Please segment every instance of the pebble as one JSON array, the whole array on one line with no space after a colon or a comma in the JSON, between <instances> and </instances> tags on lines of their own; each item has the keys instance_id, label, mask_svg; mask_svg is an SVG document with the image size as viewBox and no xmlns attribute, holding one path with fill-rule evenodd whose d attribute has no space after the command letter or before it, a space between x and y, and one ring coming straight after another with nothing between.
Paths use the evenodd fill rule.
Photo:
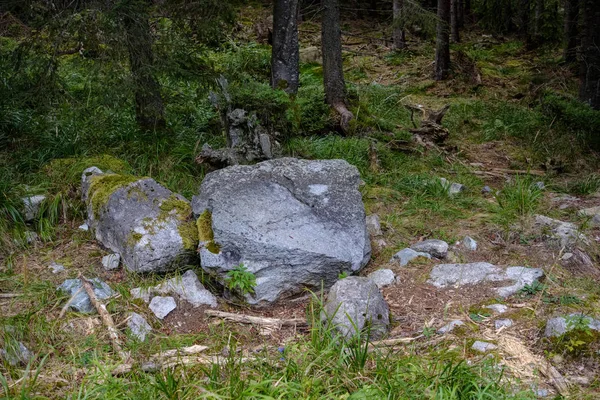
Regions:
<instances>
[{"instance_id":1,"label":"pebble","mask_svg":"<svg viewBox=\"0 0 600 400\"><path fill-rule=\"evenodd\" d=\"M419 252L414 250L410 248L405 248L396 253L391 259L390 262L400 261L400 266L406 266L409 262L418 257L425 257L431 260L431 255L427 253L423 252Z\"/></svg>"},{"instance_id":2,"label":"pebble","mask_svg":"<svg viewBox=\"0 0 600 400\"><path fill-rule=\"evenodd\" d=\"M488 194L492 192L492 189L488 186L484 186L481 191L482 194Z\"/></svg>"},{"instance_id":3,"label":"pebble","mask_svg":"<svg viewBox=\"0 0 600 400\"><path fill-rule=\"evenodd\" d=\"M484 353L497 348L497 346L491 343L480 341L475 341L472 346L471 348L474 350Z\"/></svg>"},{"instance_id":4,"label":"pebble","mask_svg":"<svg viewBox=\"0 0 600 400\"><path fill-rule=\"evenodd\" d=\"M50 268L54 274L56 274L65 271L65 267L62 265L55 262L52 262L49 266L48 268Z\"/></svg>"},{"instance_id":5,"label":"pebble","mask_svg":"<svg viewBox=\"0 0 600 400\"><path fill-rule=\"evenodd\" d=\"M437 330L438 335L439 334L443 334L452 332L456 327L463 326L465 325L463 321L459 320L453 320L447 324Z\"/></svg>"},{"instance_id":6,"label":"pebble","mask_svg":"<svg viewBox=\"0 0 600 400\"><path fill-rule=\"evenodd\" d=\"M495 321L495 329L497 330L503 327L509 328L510 327L513 325L513 321L510 319L500 319Z\"/></svg>"},{"instance_id":7,"label":"pebble","mask_svg":"<svg viewBox=\"0 0 600 400\"><path fill-rule=\"evenodd\" d=\"M462 243L467 250L473 251L477 250L477 243L474 239L469 236L465 236L465 237L462 242Z\"/></svg>"},{"instance_id":8,"label":"pebble","mask_svg":"<svg viewBox=\"0 0 600 400\"><path fill-rule=\"evenodd\" d=\"M508 309L509 308L505 305L501 304L492 304L484 307L490 309L493 311L498 314L502 314L506 312Z\"/></svg>"},{"instance_id":9,"label":"pebble","mask_svg":"<svg viewBox=\"0 0 600 400\"><path fill-rule=\"evenodd\" d=\"M545 185L544 182L540 181L533 183L533 186L540 190L544 190L545 189Z\"/></svg>"},{"instance_id":10,"label":"pebble","mask_svg":"<svg viewBox=\"0 0 600 400\"><path fill-rule=\"evenodd\" d=\"M89 225L86 223L83 224L78 227L79 230L85 231L89 231Z\"/></svg>"},{"instance_id":11,"label":"pebble","mask_svg":"<svg viewBox=\"0 0 600 400\"><path fill-rule=\"evenodd\" d=\"M368 275L368 278L372 280L376 284L378 288L380 288L391 285L395 282L395 275L393 271L389 269L380 269L375 271Z\"/></svg>"},{"instance_id":12,"label":"pebble","mask_svg":"<svg viewBox=\"0 0 600 400\"><path fill-rule=\"evenodd\" d=\"M91 313L96 311L89 298L85 290L79 291L82 286L82 282L78 279L67 279L57 288L66 292L72 297L78 290L79 292L70 304L70 308L83 313ZM114 295L114 291L104 282L97 278L90 279L94 293L99 300L105 299Z\"/></svg>"},{"instance_id":13,"label":"pebble","mask_svg":"<svg viewBox=\"0 0 600 400\"><path fill-rule=\"evenodd\" d=\"M152 331L152 329L143 316L135 312L131 312L127 321L127 325L130 330L132 335L138 340L142 342L145 341L146 335Z\"/></svg>"},{"instance_id":14,"label":"pebble","mask_svg":"<svg viewBox=\"0 0 600 400\"><path fill-rule=\"evenodd\" d=\"M429 239L415 244L410 247L414 251L427 253L434 257L441 259L446 257L448 250L448 245L445 241L434 239Z\"/></svg>"},{"instance_id":15,"label":"pebble","mask_svg":"<svg viewBox=\"0 0 600 400\"><path fill-rule=\"evenodd\" d=\"M102 264L105 270L107 270L107 271L116 269L119 267L120 259L120 254L116 253L112 254L110 254L103 257L102 260Z\"/></svg>"},{"instance_id":16,"label":"pebble","mask_svg":"<svg viewBox=\"0 0 600 400\"><path fill-rule=\"evenodd\" d=\"M149 308L156 316L158 318L162 320L171 312L176 309L176 303L173 297L169 297L155 296L150 302Z\"/></svg>"}]
</instances>

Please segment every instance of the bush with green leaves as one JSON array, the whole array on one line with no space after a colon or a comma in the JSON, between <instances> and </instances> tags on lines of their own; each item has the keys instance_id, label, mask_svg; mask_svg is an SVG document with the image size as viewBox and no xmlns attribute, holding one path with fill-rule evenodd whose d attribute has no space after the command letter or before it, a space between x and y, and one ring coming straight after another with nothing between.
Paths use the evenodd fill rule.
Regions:
<instances>
[{"instance_id":1,"label":"bush with green leaves","mask_svg":"<svg viewBox=\"0 0 600 400\"><path fill-rule=\"evenodd\" d=\"M225 280L228 289L242 296L254 293L254 289L256 286L256 276L250 271L243 264L239 264L227 273Z\"/></svg>"}]
</instances>

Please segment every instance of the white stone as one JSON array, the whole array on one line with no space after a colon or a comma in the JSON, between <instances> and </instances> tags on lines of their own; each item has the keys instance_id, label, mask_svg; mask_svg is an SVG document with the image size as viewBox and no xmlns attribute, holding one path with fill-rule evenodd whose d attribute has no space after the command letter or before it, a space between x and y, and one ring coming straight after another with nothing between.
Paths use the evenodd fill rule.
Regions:
<instances>
[{"instance_id":1,"label":"white stone","mask_svg":"<svg viewBox=\"0 0 600 400\"><path fill-rule=\"evenodd\" d=\"M89 231L89 227L87 223L85 223L81 225L77 228L80 230L85 231Z\"/></svg>"},{"instance_id":2,"label":"white stone","mask_svg":"<svg viewBox=\"0 0 600 400\"><path fill-rule=\"evenodd\" d=\"M509 328L510 327L513 325L513 321L510 319L500 319L495 321L495 329L499 329L503 327Z\"/></svg>"},{"instance_id":3,"label":"white stone","mask_svg":"<svg viewBox=\"0 0 600 400\"><path fill-rule=\"evenodd\" d=\"M169 297L155 296L150 302L149 308L156 316L158 318L162 320L171 312L176 309L176 303L173 297Z\"/></svg>"},{"instance_id":4,"label":"white stone","mask_svg":"<svg viewBox=\"0 0 600 400\"><path fill-rule=\"evenodd\" d=\"M153 293L164 295L165 294L176 294L183 300L187 301L195 307L202 305L207 305L214 308L217 307L217 298L201 284L196 274L193 270L188 270L180 277L171 278L163 283L149 289Z\"/></svg>"},{"instance_id":5,"label":"white stone","mask_svg":"<svg viewBox=\"0 0 600 400\"><path fill-rule=\"evenodd\" d=\"M484 307L490 309L493 311L497 314L501 314L505 313L508 309L509 308L505 305L501 304L492 304Z\"/></svg>"},{"instance_id":6,"label":"white stone","mask_svg":"<svg viewBox=\"0 0 600 400\"><path fill-rule=\"evenodd\" d=\"M471 348L479 352L483 352L484 353L497 348L497 346L491 343L480 341L475 341L472 346Z\"/></svg>"},{"instance_id":7,"label":"white stone","mask_svg":"<svg viewBox=\"0 0 600 400\"><path fill-rule=\"evenodd\" d=\"M393 271L389 269L380 269L375 271L368 275L368 278L372 280L376 284L378 288L381 288L393 284L395 281L395 275Z\"/></svg>"},{"instance_id":8,"label":"white stone","mask_svg":"<svg viewBox=\"0 0 600 400\"><path fill-rule=\"evenodd\" d=\"M32 221L37 215L39 211L41 205L46 198L46 196L42 195L33 195L35 196L30 196L22 198L22 201L24 205L24 217L26 222Z\"/></svg>"},{"instance_id":9,"label":"white stone","mask_svg":"<svg viewBox=\"0 0 600 400\"><path fill-rule=\"evenodd\" d=\"M465 325L463 321L459 320L454 320L452 321L451 321L447 324L437 330L437 333L442 334L449 333L453 331L456 327L463 326Z\"/></svg>"},{"instance_id":10,"label":"white stone","mask_svg":"<svg viewBox=\"0 0 600 400\"><path fill-rule=\"evenodd\" d=\"M113 254L107 255L102 258L102 264L105 270L113 270L118 268L119 266L120 260L120 256L117 252Z\"/></svg>"},{"instance_id":11,"label":"white stone","mask_svg":"<svg viewBox=\"0 0 600 400\"><path fill-rule=\"evenodd\" d=\"M150 302L150 297L151 293L149 288L142 288L138 287L130 290L130 293L133 299L141 299L146 303Z\"/></svg>"},{"instance_id":12,"label":"white stone","mask_svg":"<svg viewBox=\"0 0 600 400\"><path fill-rule=\"evenodd\" d=\"M463 246L468 250L473 251L477 250L477 243L474 239L469 236L465 236L465 237L462 242Z\"/></svg>"}]
</instances>

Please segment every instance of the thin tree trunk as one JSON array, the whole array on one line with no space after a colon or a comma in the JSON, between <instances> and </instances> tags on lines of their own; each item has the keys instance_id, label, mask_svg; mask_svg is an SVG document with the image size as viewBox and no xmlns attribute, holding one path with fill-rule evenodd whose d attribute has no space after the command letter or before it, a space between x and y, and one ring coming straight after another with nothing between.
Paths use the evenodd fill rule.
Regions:
<instances>
[{"instance_id":1,"label":"thin tree trunk","mask_svg":"<svg viewBox=\"0 0 600 400\"><path fill-rule=\"evenodd\" d=\"M122 11L131 70L135 87L135 103L136 119L140 127L145 130L163 129L166 125L163 102L160 92L160 86L152 72L154 61L152 46L153 41L150 29L149 18L149 0L131 2L129 5L123 7Z\"/></svg>"},{"instance_id":2,"label":"thin tree trunk","mask_svg":"<svg viewBox=\"0 0 600 400\"><path fill-rule=\"evenodd\" d=\"M539 43L541 33L542 17L542 16L544 9L544 0L536 0L535 7L534 20L533 35L537 43L538 41Z\"/></svg>"},{"instance_id":3,"label":"thin tree trunk","mask_svg":"<svg viewBox=\"0 0 600 400\"><path fill-rule=\"evenodd\" d=\"M579 0L566 0L565 7L564 34L564 50L563 55L565 62L572 63L576 61L577 51L578 27L579 5Z\"/></svg>"},{"instance_id":4,"label":"thin tree trunk","mask_svg":"<svg viewBox=\"0 0 600 400\"><path fill-rule=\"evenodd\" d=\"M437 14L438 18L437 27L436 48L435 59L435 69L434 80L443 80L447 78L449 70L450 64L449 38L450 30L450 0L438 0Z\"/></svg>"},{"instance_id":5,"label":"thin tree trunk","mask_svg":"<svg viewBox=\"0 0 600 400\"><path fill-rule=\"evenodd\" d=\"M458 9L459 5L458 6L459 0L451 0L450 18L451 32L451 40L454 44L460 42L459 31Z\"/></svg>"},{"instance_id":6,"label":"thin tree trunk","mask_svg":"<svg viewBox=\"0 0 600 400\"><path fill-rule=\"evenodd\" d=\"M274 5L273 18L272 53L272 69L271 84L273 88L282 89L289 93L297 94L299 81L299 50L297 18L298 8L298 0L276 0Z\"/></svg>"},{"instance_id":7,"label":"thin tree trunk","mask_svg":"<svg viewBox=\"0 0 600 400\"><path fill-rule=\"evenodd\" d=\"M465 19L464 16L464 0L457 0L458 8L458 27L462 29L463 28L464 28Z\"/></svg>"},{"instance_id":8,"label":"thin tree trunk","mask_svg":"<svg viewBox=\"0 0 600 400\"><path fill-rule=\"evenodd\" d=\"M325 94L327 103L332 107L340 114L341 118L340 126L344 132L348 131L350 121L354 116L348 109L346 103L346 91L343 71L341 37L340 18L339 5L338 0L322 0L323 13L322 18L322 44L323 64L324 86Z\"/></svg>"},{"instance_id":9,"label":"thin tree trunk","mask_svg":"<svg viewBox=\"0 0 600 400\"><path fill-rule=\"evenodd\" d=\"M473 23L473 18L471 4L471 0L463 0L464 2L464 9L463 11L465 24L469 24Z\"/></svg>"},{"instance_id":10,"label":"thin tree trunk","mask_svg":"<svg viewBox=\"0 0 600 400\"><path fill-rule=\"evenodd\" d=\"M598 21L600 21L600 1L596 0L582 0L582 11L584 18L583 29L581 41L581 56L580 79L580 100L588 104L596 110L600 110L600 29Z\"/></svg>"},{"instance_id":11,"label":"thin tree trunk","mask_svg":"<svg viewBox=\"0 0 600 400\"><path fill-rule=\"evenodd\" d=\"M393 22L394 26L393 31L393 45L395 50L401 50L406 48L406 44L405 31L403 28L403 23L401 22L403 10L403 0L393 0Z\"/></svg>"},{"instance_id":12,"label":"thin tree trunk","mask_svg":"<svg viewBox=\"0 0 600 400\"><path fill-rule=\"evenodd\" d=\"M531 41L531 38L529 32L530 8L530 0L519 0L519 13L518 17L519 23L519 28L518 26L520 36L525 39L525 40L528 45Z\"/></svg>"}]
</instances>

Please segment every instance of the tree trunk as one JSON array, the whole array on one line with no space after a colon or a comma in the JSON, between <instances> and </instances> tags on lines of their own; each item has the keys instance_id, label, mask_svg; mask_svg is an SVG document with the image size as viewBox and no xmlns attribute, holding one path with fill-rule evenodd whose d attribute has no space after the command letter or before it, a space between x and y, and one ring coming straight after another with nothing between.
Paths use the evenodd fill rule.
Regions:
<instances>
[{"instance_id":1,"label":"tree trunk","mask_svg":"<svg viewBox=\"0 0 600 400\"><path fill-rule=\"evenodd\" d=\"M537 41L538 40L540 35L541 35L542 15L544 10L544 0L536 0L535 6L534 21L533 34Z\"/></svg>"},{"instance_id":2,"label":"tree trunk","mask_svg":"<svg viewBox=\"0 0 600 400\"><path fill-rule=\"evenodd\" d=\"M403 28L403 22L401 22L403 10L403 0L393 0L393 22L394 26L393 33L393 46L395 50L401 50L406 48L406 44L405 31Z\"/></svg>"},{"instance_id":3,"label":"tree trunk","mask_svg":"<svg viewBox=\"0 0 600 400\"><path fill-rule=\"evenodd\" d=\"M459 4L459 0L451 0L450 18L451 32L451 39L454 44L460 42L459 31L459 23L458 14Z\"/></svg>"},{"instance_id":4,"label":"tree trunk","mask_svg":"<svg viewBox=\"0 0 600 400\"><path fill-rule=\"evenodd\" d=\"M565 5L564 35L564 50L563 54L565 62L572 63L576 61L578 30L579 0L566 0Z\"/></svg>"},{"instance_id":5,"label":"tree trunk","mask_svg":"<svg viewBox=\"0 0 600 400\"><path fill-rule=\"evenodd\" d=\"M600 110L600 29L598 21L600 21L600 1L596 0L582 0L582 10L584 17L583 30L581 40L581 57L580 80L580 100L588 104L596 110Z\"/></svg>"},{"instance_id":6,"label":"tree trunk","mask_svg":"<svg viewBox=\"0 0 600 400\"><path fill-rule=\"evenodd\" d=\"M437 28L435 62L435 71L434 80L443 80L447 78L449 70L450 64L449 38L450 30L450 6L451 0L438 0L437 15L438 17Z\"/></svg>"},{"instance_id":7,"label":"tree trunk","mask_svg":"<svg viewBox=\"0 0 600 400\"><path fill-rule=\"evenodd\" d=\"M471 0L463 0L464 2L463 11L465 24L469 24L473 23L473 18L471 6Z\"/></svg>"},{"instance_id":8,"label":"tree trunk","mask_svg":"<svg viewBox=\"0 0 600 400\"><path fill-rule=\"evenodd\" d=\"M338 0L322 0L323 13L322 18L322 44L323 64L324 86L325 94L327 103L339 113L341 117L341 121L340 125L343 131L347 133L349 126L349 122L353 118L353 114L348 110L346 103L346 91L343 73L341 37L340 18L339 5Z\"/></svg>"},{"instance_id":9,"label":"tree trunk","mask_svg":"<svg viewBox=\"0 0 600 400\"><path fill-rule=\"evenodd\" d=\"M458 27L462 29L463 27L464 29L464 0L457 0L458 8Z\"/></svg>"},{"instance_id":10,"label":"tree trunk","mask_svg":"<svg viewBox=\"0 0 600 400\"><path fill-rule=\"evenodd\" d=\"M299 81L299 50L297 18L298 8L298 0L276 0L274 5L273 18L272 51L272 69L271 84L274 89L282 89L289 93L297 94Z\"/></svg>"},{"instance_id":11,"label":"tree trunk","mask_svg":"<svg viewBox=\"0 0 600 400\"><path fill-rule=\"evenodd\" d=\"M526 43L530 44L531 38L529 32L530 8L530 0L519 0L519 13L518 18L519 26L518 28L520 36L525 39Z\"/></svg>"},{"instance_id":12,"label":"tree trunk","mask_svg":"<svg viewBox=\"0 0 600 400\"><path fill-rule=\"evenodd\" d=\"M150 0L134 1L123 7L122 12L130 63L130 67L135 87L135 103L136 119L140 127L144 130L164 129L166 125L163 102L160 92L160 86L154 76L152 71L154 60L152 46L153 41L150 29L149 18L149 12Z\"/></svg>"}]
</instances>

